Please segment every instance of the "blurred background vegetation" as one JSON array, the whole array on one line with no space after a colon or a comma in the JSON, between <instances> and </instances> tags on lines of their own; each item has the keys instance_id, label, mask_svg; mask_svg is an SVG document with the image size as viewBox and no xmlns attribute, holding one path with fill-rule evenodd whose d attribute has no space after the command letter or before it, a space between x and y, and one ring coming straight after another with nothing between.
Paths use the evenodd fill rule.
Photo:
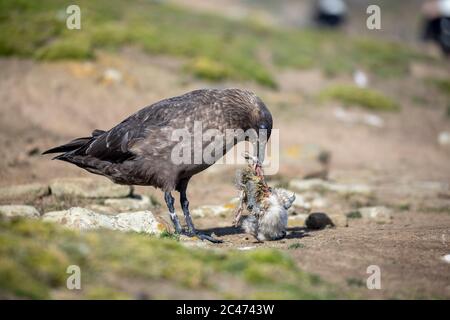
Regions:
<instances>
[{"instance_id":1,"label":"blurred background vegetation","mask_svg":"<svg viewBox=\"0 0 450 320\"><path fill-rule=\"evenodd\" d=\"M149 53L164 54L187 58L185 70L199 77L215 81L226 79L239 80L251 80L268 87L278 87L271 67L305 69L319 67L329 75L353 72L357 68L364 68L380 76L397 77L406 75L413 58L433 62L432 58L405 44L387 40L373 39L359 36L349 37L343 33L309 28L278 27L257 16L239 20L224 17L213 13L198 13L161 1L137 1L129 2L117 0L77 1L82 8L82 33L66 29L64 5L59 0L46 0L37 2L22 0L3 0L0 4L0 54L35 58L45 60L76 59L95 59L95 49L115 50L125 45L137 45Z\"/></svg>"}]
</instances>

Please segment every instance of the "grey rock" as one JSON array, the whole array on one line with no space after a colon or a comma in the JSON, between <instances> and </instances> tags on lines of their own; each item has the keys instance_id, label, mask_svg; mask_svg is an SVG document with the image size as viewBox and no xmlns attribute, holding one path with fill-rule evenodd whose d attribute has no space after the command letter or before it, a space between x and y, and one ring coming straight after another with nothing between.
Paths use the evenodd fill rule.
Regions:
<instances>
[{"instance_id":1,"label":"grey rock","mask_svg":"<svg viewBox=\"0 0 450 320\"><path fill-rule=\"evenodd\" d=\"M137 212L121 213L115 216L114 227L115 230L126 231L132 231L140 233L144 233L158 235L165 231L169 231L164 224L163 224L153 215L151 211L139 211Z\"/></svg>"},{"instance_id":2,"label":"grey rock","mask_svg":"<svg viewBox=\"0 0 450 320\"><path fill-rule=\"evenodd\" d=\"M310 212L313 209L321 209L327 205L326 199L321 196L317 193L313 192L307 192L302 194L296 193L295 196L295 201L294 199L292 210L288 211L290 214L306 212Z\"/></svg>"},{"instance_id":3,"label":"grey rock","mask_svg":"<svg viewBox=\"0 0 450 320\"><path fill-rule=\"evenodd\" d=\"M33 183L31 184L17 185L13 186L5 187L0 188L0 200L19 199L24 199L22 198L31 199L36 199L50 194L50 190L48 185L37 183Z\"/></svg>"},{"instance_id":4,"label":"grey rock","mask_svg":"<svg viewBox=\"0 0 450 320\"><path fill-rule=\"evenodd\" d=\"M152 213L151 211L145 211L122 213L115 215L108 215L100 214L84 208L74 207L68 210L49 212L44 214L43 221L58 223L73 229L86 230L90 230L102 228L129 232L128 231L158 235L167 230L165 225L158 220Z\"/></svg>"},{"instance_id":5,"label":"grey rock","mask_svg":"<svg viewBox=\"0 0 450 320\"><path fill-rule=\"evenodd\" d=\"M66 178L64 179L58 179L53 181L50 185L51 193L57 196L70 196L84 198L121 198L128 197L131 193L132 190L130 186L127 186L115 184L105 179L74 178Z\"/></svg>"},{"instance_id":6,"label":"grey rock","mask_svg":"<svg viewBox=\"0 0 450 320\"><path fill-rule=\"evenodd\" d=\"M449 254L442 256L441 259L445 262L450 264L450 254Z\"/></svg>"},{"instance_id":7,"label":"grey rock","mask_svg":"<svg viewBox=\"0 0 450 320\"><path fill-rule=\"evenodd\" d=\"M391 222L392 219L391 210L386 207L382 206L377 206L373 207L367 207L359 208L358 211L364 219L372 220L376 222L383 223L387 223Z\"/></svg>"},{"instance_id":8,"label":"grey rock","mask_svg":"<svg viewBox=\"0 0 450 320\"><path fill-rule=\"evenodd\" d=\"M114 229L114 225L113 220L111 217L105 215L99 214L87 209L78 207L74 207L67 210L57 211L48 212L43 215L43 221L52 222L58 223L71 228L75 229L84 230L88 230L101 228Z\"/></svg>"},{"instance_id":9,"label":"grey rock","mask_svg":"<svg viewBox=\"0 0 450 320\"><path fill-rule=\"evenodd\" d=\"M41 217L39 212L35 207L26 205L4 205L0 206L0 215L4 216L8 218L16 217L37 218Z\"/></svg>"},{"instance_id":10,"label":"grey rock","mask_svg":"<svg viewBox=\"0 0 450 320\"><path fill-rule=\"evenodd\" d=\"M91 204L86 206L86 208L95 212L102 214L113 215L115 215L119 212L113 208L104 205L98 204Z\"/></svg>"},{"instance_id":11,"label":"grey rock","mask_svg":"<svg viewBox=\"0 0 450 320\"><path fill-rule=\"evenodd\" d=\"M348 227L348 218L345 214L341 214L337 213L338 214L330 214L328 215L333 223L335 227Z\"/></svg>"}]
</instances>

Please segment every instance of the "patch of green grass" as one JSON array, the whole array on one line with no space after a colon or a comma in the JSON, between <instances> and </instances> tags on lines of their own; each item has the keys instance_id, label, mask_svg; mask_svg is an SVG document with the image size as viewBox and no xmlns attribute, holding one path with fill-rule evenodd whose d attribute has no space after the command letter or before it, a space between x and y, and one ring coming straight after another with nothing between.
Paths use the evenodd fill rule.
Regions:
<instances>
[{"instance_id":1,"label":"patch of green grass","mask_svg":"<svg viewBox=\"0 0 450 320\"><path fill-rule=\"evenodd\" d=\"M398 103L392 99L377 91L371 89L361 88L349 85L336 85L326 89L320 93L319 98L322 100L337 100L346 105L355 105L374 111L396 111L400 109L400 107Z\"/></svg>"},{"instance_id":2,"label":"patch of green grass","mask_svg":"<svg viewBox=\"0 0 450 320\"><path fill-rule=\"evenodd\" d=\"M396 208L400 211L407 211L411 210L411 204L409 203L401 203L396 206Z\"/></svg>"},{"instance_id":3,"label":"patch of green grass","mask_svg":"<svg viewBox=\"0 0 450 320\"><path fill-rule=\"evenodd\" d=\"M362 216L360 212L358 211L353 211L346 214L346 216L350 219L357 219L362 218Z\"/></svg>"},{"instance_id":4,"label":"patch of green grass","mask_svg":"<svg viewBox=\"0 0 450 320\"><path fill-rule=\"evenodd\" d=\"M288 249L292 250L301 249L299 248L304 248L305 246L304 244L300 243L292 243L294 244L290 244L288 247Z\"/></svg>"},{"instance_id":5,"label":"patch of green grass","mask_svg":"<svg viewBox=\"0 0 450 320\"><path fill-rule=\"evenodd\" d=\"M346 283L347 281L347 285L355 287L363 287L365 284L363 280L356 278L347 278Z\"/></svg>"},{"instance_id":6,"label":"patch of green grass","mask_svg":"<svg viewBox=\"0 0 450 320\"><path fill-rule=\"evenodd\" d=\"M78 1L81 11L81 30L67 30L65 8L71 3L67 1L43 0L37 5L24 0L3 0L0 4L0 55L12 55L50 60L95 58L96 49L116 50L124 45L135 45L152 54L162 54L185 58L186 62L186 71L200 78L212 81L221 81L225 79L251 81L273 88L277 86L272 66L283 68L319 68L329 75L353 72L356 68L363 68L380 76L402 76L408 73L411 60L427 58L419 55L410 48L378 40L350 38L341 33L319 30L300 30L269 27L257 21L251 20L237 21L213 14L194 12L158 1L141 1L127 2L116 0Z\"/></svg>"},{"instance_id":7,"label":"patch of green grass","mask_svg":"<svg viewBox=\"0 0 450 320\"><path fill-rule=\"evenodd\" d=\"M337 297L336 290L316 276L301 271L290 257L282 252L272 249L260 249L249 252L243 252L236 250L216 250L188 248L171 239L163 239L141 234L102 230L87 232L75 232L57 225L34 220L17 219L9 220L0 219L0 298L21 298L44 299L73 294L78 298L112 299L125 298L136 298L133 283L143 284L144 289L156 281L162 281L176 293L179 287L191 290L191 297L195 297L196 291L208 291L221 297L248 298L324 299ZM68 265L78 265L81 270L81 290L75 293L66 289L67 269ZM239 283L240 291L220 284L228 281ZM144 292L140 289L139 294L155 298L155 292Z\"/></svg>"},{"instance_id":8,"label":"patch of green grass","mask_svg":"<svg viewBox=\"0 0 450 320\"><path fill-rule=\"evenodd\" d=\"M359 39L355 41L354 46L355 46L353 55L355 59L368 68L375 71L376 74L387 77L392 76L400 76L409 72L410 61L416 58L420 58L418 54L408 48L397 43L381 41L365 38L367 39Z\"/></svg>"},{"instance_id":9,"label":"patch of green grass","mask_svg":"<svg viewBox=\"0 0 450 320\"><path fill-rule=\"evenodd\" d=\"M118 291L114 288L107 287L100 285L99 286L90 288L86 293L86 298L90 300L129 300L133 298L133 296L129 294L122 292Z\"/></svg>"},{"instance_id":10,"label":"patch of green grass","mask_svg":"<svg viewBox=\"0 0 450 320\"><path fill-rule=\"evenodd\" d=\"M446 96L450 97L450 79L427 79L426 82L427 82L435 87Z\"/></svg>"},{"instance_id":11,"label":"patch of green grass","mask_svg":"<svg viewBox=\"0 0 450 320\"><path fill-rule=\"evenodd\" d=\"M171 239L177 241L179 241L180 237L179 234L174 233L166 231L164 231L160 234L160 238L167 239Z\"/></svg>"},{"instance_id":12,"label":"patch of green grass","mask_svg":"<svg viewBox=\"0 0 450 320\"><path fill-rule=\"evenodd\" d=\"M450 206L448 205L444 206L438 207L431 207L425 206L427 207L422 207L421 206L420 211L426 212L439 213L450 214Z\"/></svg>"},{"instance_id":13,"label":"patch of green grass","mask_svg":"<svg viewBox=\"0 0 450 320\"><path fill-rule=\"evenodd\" d=\"M226 79L229 75L229 70L222 64L206 57L200 57L196 59L191 63L187 67L187 69L197 76L206 79L215 81L220 80Z\"/></svg>"},{"instance_id":14,"label":"patch of green grass","mask_svg":"<svg viewBox=\"0 0 450 320\"><path fill-rule=\"evenodd\" d=\"M69 39L64 38L53 41L36 51L35 55L38 59L47 60L64 60L68 59L75 60L83 60L93 58L92 45L89 38L84 37L80 36L81 37L73 37Z\"/></svg>"}]
</instances>

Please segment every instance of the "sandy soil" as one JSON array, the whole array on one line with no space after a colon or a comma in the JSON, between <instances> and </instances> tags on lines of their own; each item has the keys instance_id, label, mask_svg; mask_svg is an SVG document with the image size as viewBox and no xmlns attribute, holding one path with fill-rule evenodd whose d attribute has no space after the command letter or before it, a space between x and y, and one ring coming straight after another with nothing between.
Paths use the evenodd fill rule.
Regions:
<instances>
[{"instance_id":1,"label":"sandy soil","mask_svg":"<svg viewBox=\"0 0 450 320\"><path fill-rule=\"evenodd\" d=\"M417 66L413 76L400 82L373 83L372 85L397 98L402 104L402 112L390 114L377 114L386 122L382 129L362 124L343 123L334 117L333 112L340 105L333 103L318 105L313 96L331 82L348 82L346 78L328 80L316 71L279 73L281 89L275 92L249 84L239 85L252 89L266 101L274 115L275 127L280 129L280 172L271 180L284 181L301 177L319 168L314 149L327 150L333 155L329 175L335 181L364 183L375 187L376 197L373 204L390 206L393 210L393 222L389 224L368 223L358 219L351 219L348 227L313 232L294 228L285 240L260 244L231 227L231 217L197 219L196 223L201 228L211 231L225 241L220 247L266 246L279 248L289 253L302 268L357 294L369 298L450 298L450 264L443 262L440 257L450 253L450 149L439 145L436 140L439 132L450 129L450 121L445 117L442 97L424 87L421 81L423 66ZM134 49L125 49L119 55L101 54L97 61L84 63L66 62L48 64L16 59L0 59L0 146L3 154L0 160L0 186L31 182L47 182L56 177L90 176L81 169L39 155L46 148L89 133L94 129L107 129L141 107L166 97L183 93L192 89L212 85L192 79L182 72L182 61L147 56ZM191 207L209 204L222 204L236 196L233 179L236 167L211 167L193 179L189 190ZM365 285L368 265L379 265L382 273L382 290L368 290ZM334 197L328 210L350 211L357 206L359 200ZM107 68L115 68L124 75L121 83L110 83L101 77ZM138 191L152 192L163 204L161 192L139 186ZM293 243L302 243L302 248L288 249ZM423 99L415 102L411 92ZM426 69L428 73L442 71ZM348 109L352 112L363 112L356 109Z\"/></svg>"}]
</instances>

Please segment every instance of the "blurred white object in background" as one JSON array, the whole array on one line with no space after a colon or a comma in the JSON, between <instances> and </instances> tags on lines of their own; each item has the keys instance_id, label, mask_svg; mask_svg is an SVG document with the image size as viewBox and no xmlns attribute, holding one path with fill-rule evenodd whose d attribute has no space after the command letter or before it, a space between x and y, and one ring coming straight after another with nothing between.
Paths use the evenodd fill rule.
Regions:
<instances>
[{"instance_id":1,"label":"blurred white object in background","mask_svg":"<svg viewBox=\"0 0 450 320\"><path fill-rule=\"evenodd\" d=\"M353 79L356 85L360 88L366 88L368 85L368 78L366 74L362 71L360 70L356 70L353 75Z\"/></svg>"},{"instance_id":2,"label":"blurred white object in background","mask_svg":"<svg viewBox=\"0 0 450 320\"><path fill-rule=\"evenodd\" d=\"M448 263L450 263L450 254L448 254L442 257L443 262L444 261Z\"/></svg>"},{"instance_id":3,"label":"blurred white object in background","mask_svg":"<svg viewBox=\"0 0 450 320\"><path fill-rule=\"evenodd\" d=\"M450 132L441 132L438 137L438 143L443 146L447 146L450 145Z\"/></svg>"},{"instance_id":4,"label":"blurred white object in background","mask_svg":"<svg viewBox=\"0 0 450 320\"><path fill-rule=\"evenodd\" d=\"M372 126L381 128L384 127L384 123L383 119L376 115L372 114L366 114L362 116L365 123Z\"/></svg>"},{"instance_id":5,"label":"blurred white object in background","mask_svg":"<svg viewBox=\"0 0 450 320\"><path fill-rule=\"evenodd\" d=\"M384 120L380 117L374 114L366 113L362 114L348 111L342 108L336 108L334 111L335 118L343 122L351 124L365 124L374 127L380 128L384 127Z\"/></svg>"},{"instance_id":6,"label":"blurred white object in background","mask_svg":"<svg viewBox=\"0 0 450 320\"><path fill-rule=\"evenodd\" d=\"M113 68L107 68L104 72L102 78L102 80L105 84L118 83L122 81L123 77L122 73L118 70Z\"/></svg>"},{"instance_id":7,"label":"blurred white object in background","mask_svg":"<svg viewBox=\"0 0 450 320\"><path fill-rule=\"evenodd\" d=\"M334 15L341 15L345 14L347 10L347 6L343 0L319 0L318 4L318 8L323 12L327 14Z\"/></svg>"},{"instance_id":8,"label":"blurred white object in background","mask_svg":"<svg viewBox=\"0 0 450 320\"><path fill-rule=\"evenodd\" d=\"M450 17L450 0L439 0L438 5L438 9L441 14L446 17Z\"/></svg>"}]
</instances>

